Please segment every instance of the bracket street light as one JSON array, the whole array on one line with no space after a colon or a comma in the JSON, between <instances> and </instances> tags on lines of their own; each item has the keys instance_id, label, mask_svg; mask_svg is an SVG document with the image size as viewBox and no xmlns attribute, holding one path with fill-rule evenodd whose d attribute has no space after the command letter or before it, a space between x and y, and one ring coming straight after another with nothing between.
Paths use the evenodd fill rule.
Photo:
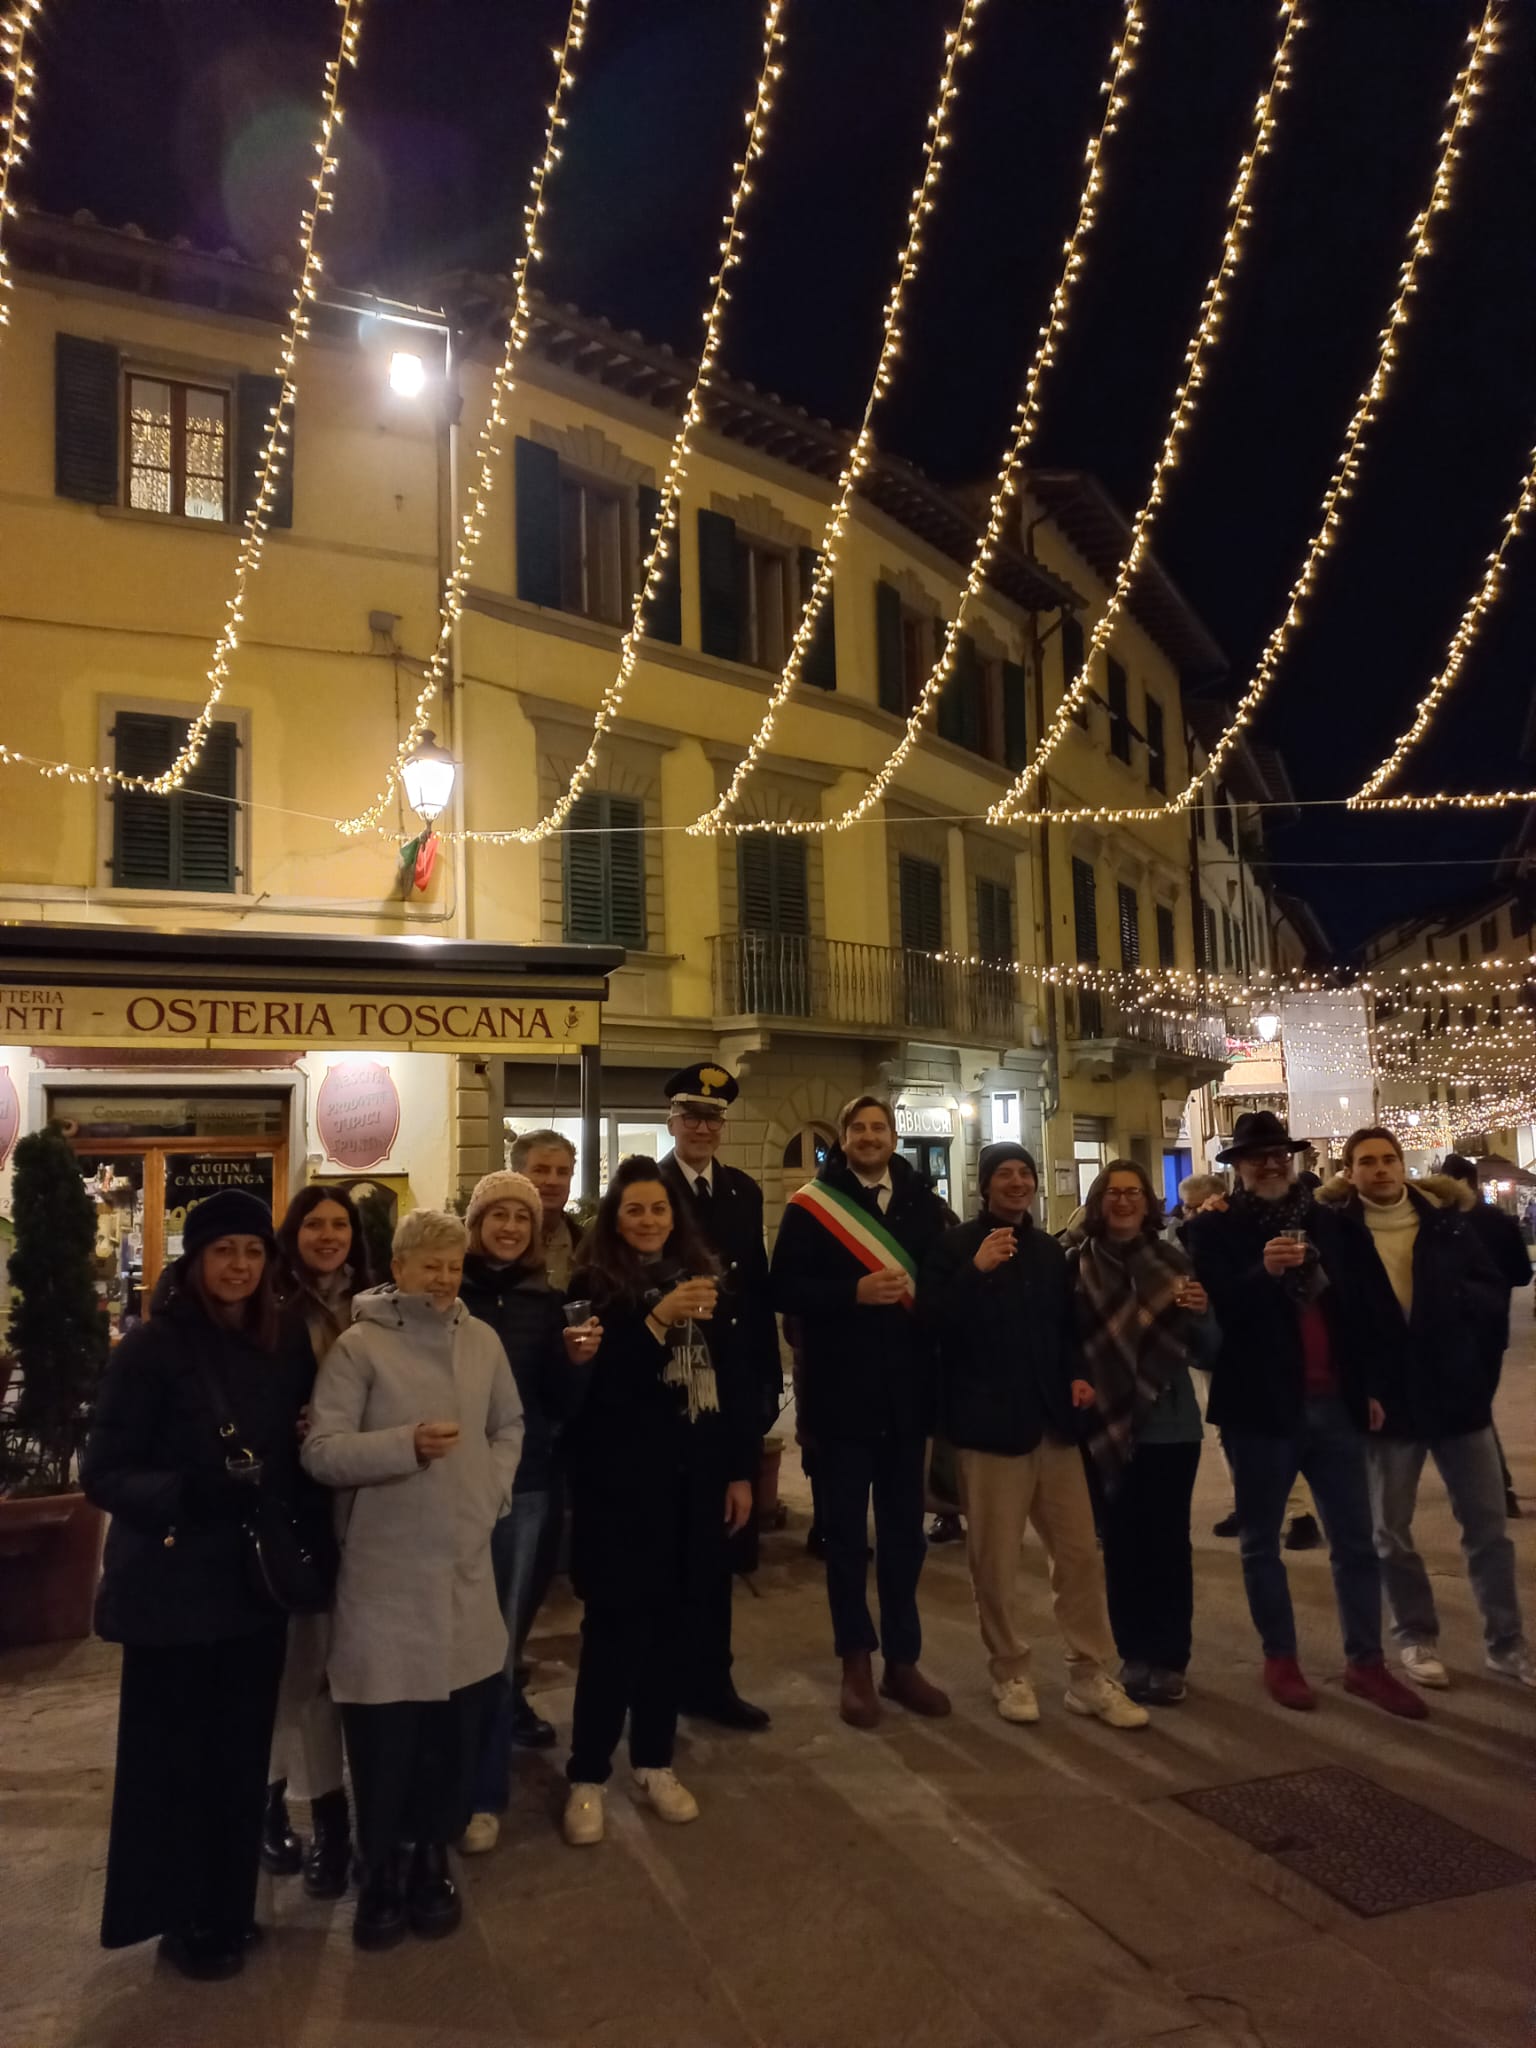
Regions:
<instances>
[{"instance_id":1,"label":"bracket street light","mask_svg":"<svg viewBox=\"0 0 1536 2048\"><path fill-rule=\"evenodd\" d=\"M437 744L434 732L428 729L417 747L401 765L401 780L407 799L418 814L429 825L447 806L452 794L456 775L456 765L451 753Z\"/></svg>"}]
</instances>

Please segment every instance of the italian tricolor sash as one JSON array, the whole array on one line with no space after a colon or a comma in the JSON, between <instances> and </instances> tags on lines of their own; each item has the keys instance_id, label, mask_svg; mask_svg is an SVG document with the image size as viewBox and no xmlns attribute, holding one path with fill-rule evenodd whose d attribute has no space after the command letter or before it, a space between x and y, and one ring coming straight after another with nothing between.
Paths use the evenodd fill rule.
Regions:
<instances>
[{"instance_id":1,"label":"italian tricolor sash","mask_svg":"<svg viewBox=\"0 0 1536 2048\"><path fill-rule=\"evenodd\" d=\"M909 1291L902 1297L903 1305L910 1308L915 1300L916 1265L912 1256L884 1226L880 1219L847 1193L819 1179L798 1190L790 1199L790 1204L804 1209L870 1272L895 1267L906 1273Z\"/></svg>"}]
</instances>

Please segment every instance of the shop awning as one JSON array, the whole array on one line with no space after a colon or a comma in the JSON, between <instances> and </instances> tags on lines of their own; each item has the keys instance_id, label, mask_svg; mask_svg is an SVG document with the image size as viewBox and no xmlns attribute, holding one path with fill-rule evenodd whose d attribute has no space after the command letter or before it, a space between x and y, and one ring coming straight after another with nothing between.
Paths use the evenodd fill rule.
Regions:
<instances>
[{"instance_id":1,"label":"shop awning","mask_svg":"<svg viewBox=\"0 0 1536 2048\"><path fill-rule=\"evenodd\" d=\"M515 946L414 936L350 937L187 931L61 924L0 926L0 1043L250 1050L387 1049L536 1058L596 1045L609 975L624 962L624 949L612 946Z\"/></svg>"}]
</instances>

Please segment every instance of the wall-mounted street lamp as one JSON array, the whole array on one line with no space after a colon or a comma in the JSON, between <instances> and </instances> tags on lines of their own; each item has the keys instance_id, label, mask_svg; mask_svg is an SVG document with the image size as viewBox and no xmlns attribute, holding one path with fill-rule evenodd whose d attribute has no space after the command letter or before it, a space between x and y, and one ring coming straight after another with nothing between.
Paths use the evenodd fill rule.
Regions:
<instances>
[{"instance_id":1,"label":"wall-mounted street lamp","mask_svg":"<svg viewBox=\"0 0 1536 2048\"><path fill-rule=\"evenodd\" d=\"M453 791L456 774L456 765L451 753L437 744L434 732L427 730L417 748L401 764L401 779L407 799L421 818L429 824L447 807Z\"/></svg>"},{"instance_id":2,"label":"wall-mounted street lamp","mask_svg":"<svg viewBox=\"0 0 1536 2048\"><path fill-rule=\"evenodd\" d=\"M391 354L389 361L389 378L391 389L398 395L408 398L419 397L426 383L426 368L421 356L412 352L396 351Z\"/></svg>"}]
</instances>

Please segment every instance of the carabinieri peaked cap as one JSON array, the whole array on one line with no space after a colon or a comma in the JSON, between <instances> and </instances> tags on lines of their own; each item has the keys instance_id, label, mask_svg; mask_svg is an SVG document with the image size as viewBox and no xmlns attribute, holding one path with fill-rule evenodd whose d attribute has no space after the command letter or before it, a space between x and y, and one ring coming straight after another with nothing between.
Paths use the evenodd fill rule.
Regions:
<instances>
[{"instance_id":1,"label":"carabinieri peaked cap","mask_svg":"<svg viewBox=\"0 0 1536 2048\"><path fill-rule=\"evenodd\" d=\"M739 1095L739 1084L733 1075L721 1065L707 1060L674 1072L662 1086L674 1109L698 1105L712 1106L724 1111Z\"/></svg>"}]
</instances>

